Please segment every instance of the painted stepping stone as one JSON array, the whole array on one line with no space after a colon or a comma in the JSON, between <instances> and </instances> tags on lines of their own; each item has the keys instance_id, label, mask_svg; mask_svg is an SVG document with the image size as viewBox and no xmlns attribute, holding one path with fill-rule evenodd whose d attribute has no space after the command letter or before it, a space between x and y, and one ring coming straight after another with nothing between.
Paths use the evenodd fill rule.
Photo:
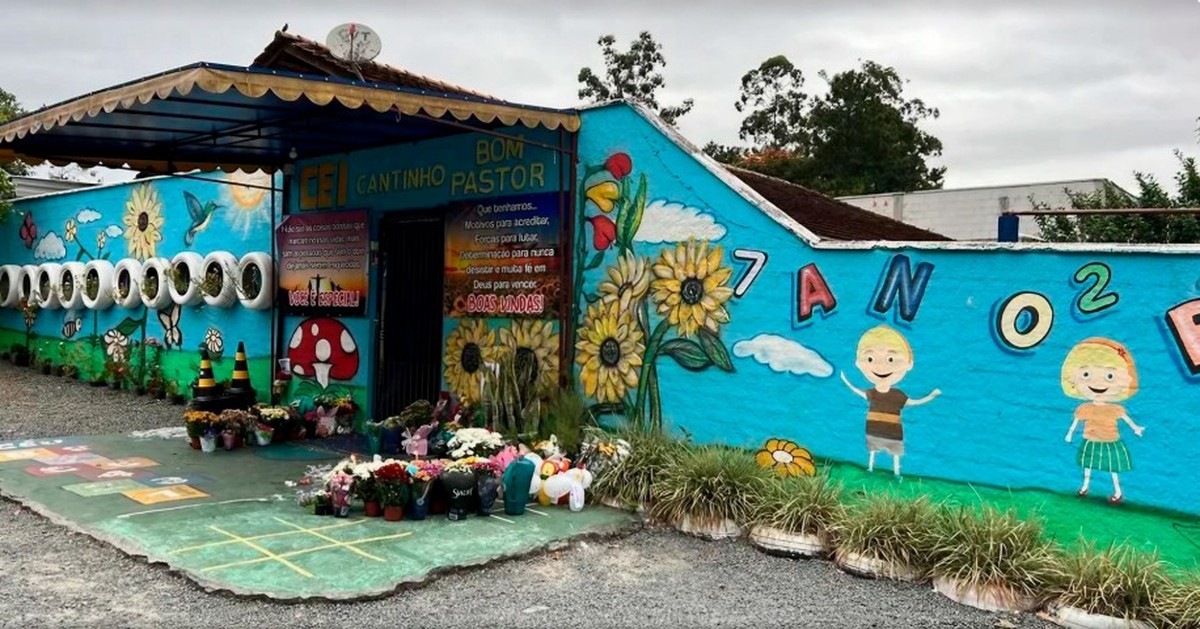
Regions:
<instances>
[{"instance_id":1,"label":"painted stepping stone","mask_svg":"<svg viewBox=\"0 0 1200 629\"><path fill-rule=\"evenodd\" d=\"M0 452L18 449L34 448L50 446L67 445L71 445L71 440L55 438L49 439L34 439L4 442L0 442Z\"/></svg>"},{"instance_id":2,"label":"painted stepping stone","mask_svg":"<svg viewBox=\"0 0 1200 629\"><path fill-rule=\"evenodd\" d=\"M25 460L29 460L50 459L58 456L49 450L42 448L29 448L16 450L0 451L0 462L5 462Z\"/></svg>"},{"instance_id":3,"label":"painted stepping stone","mask_svg":"<svg viewBox=\"0 0 1200 629\"><path fill-rule=\"evenodd\" d=\"M136 469L127 470L125 469L104 469L88 465L83 465L75 472L77 476L93 481L104 481L126 479L134 479L143 477L147 474Z\"/></svg>"},{"instance_id":4,"label":"painted stepping stone","mask_svg":"<svg viewBox=\"0 0 1200 629\"><path fill-rule=\"evenodd\" d=\"M63 486L63 489L84 497L92 497L104 495L121 493L127 491L136 489L145 488L145 486L135 481L127 479L118 480L75 484Z\"/></svg>"},{"instance_id":5,"label":"painted stepping stone","mask_svg":"<svg viewBox=\"0 0 1200 629\"><path fill-rule=\"evenodd\" d=\"M212 486L213 482L211 478L205 476L188 474L179 476L165 476L143 479L141 482L146 485L156 487L161 487L183 485Z\"/></svg>"},{"instance_id":6,"label":"painted stepping stone","mask_svg":"<svg viewBox=\"0 0 1200 629\"><path fill-rule=\"evenodd\" d=\"M71 446L51 447L48 449L58 454L65 455L85 453L90 451L90 446L86 445L69 445Z\"/></svg>"},{"instance_id":7,"label":"painted stepping stone","mask_svg":"<svg viewBox=\"0 0 1200 629\"><path fill-rule=\"evenodd\" d=\"M61 466L72 465L95 464L109 461L108 458L89 452L74 454L58 454L48 457L40 457L34 460L47 465L57 465Z\"/></svg>"},{"instance_id":8,"label":"painted stepping stone","mask_svg":"<svg viewBox=\"0 0 1200 629\"><path fill-rule=\"evenodd\" d=\"M84 469L82 466L66 466L44 465L35 465L24 468L28 474L39 477L52 477L67 474L76 473Z\"/></svg>"},{"instance_id":9,"label":"painted stepping stone","mask_svg":"<svg viewBox=\"0 0 1200 629\"><path fill-rule=\"evenodd\" d=\"M122 492L127 497L142 504L149 505L165 502L208 497L208 494L186 485L174 485L166 487L150 487L139 489L134 489Z\"/></svg>"},{"instance_id":10,"label":"painted stepping stone","mask_svg":"<svg viewBox=\"0 0 1200 629\"><path fill-rule=\"evenodd\" d=\"M159 466L157 462L147 458L141 457L125 457L111 460L106 460L90 464L95 467L106 470L121 469L129 469Z\"/></svg>"}]
</instances>

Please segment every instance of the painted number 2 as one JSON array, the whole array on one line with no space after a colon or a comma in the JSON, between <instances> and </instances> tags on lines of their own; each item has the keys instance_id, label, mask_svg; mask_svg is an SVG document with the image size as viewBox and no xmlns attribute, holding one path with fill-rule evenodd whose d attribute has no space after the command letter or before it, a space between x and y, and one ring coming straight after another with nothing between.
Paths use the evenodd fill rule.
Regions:
<instances>
[{"instance_id":1,"label":"painted number 2","mask_svg":"<svg viewBox=\"0 0 1200 629\"><path fill-rule=\"evenodd\" d=\"M1080 296L1077 302L1077 307L1082 314L1093 314L1101 312L1117 304L1120 297L1115 293L1104 293L1111 279L1111 270L1106 264L1099 262L1092 262L1081 267L1074 275L1074 281L1078 284L1083 285L1091 279L1092 283Z\"/></svg>"}]
</instances>

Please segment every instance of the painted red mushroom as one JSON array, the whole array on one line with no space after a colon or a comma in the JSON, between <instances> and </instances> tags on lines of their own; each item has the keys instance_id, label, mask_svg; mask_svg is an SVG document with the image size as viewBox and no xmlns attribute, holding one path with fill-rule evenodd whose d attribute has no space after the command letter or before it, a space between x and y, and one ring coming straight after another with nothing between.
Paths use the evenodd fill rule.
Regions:
<instances>
[{"instance_id":1,"label":"painted red mushroom","mask_svg":"<svg viewBox=\"0 0 1200 629\"><path fill-rule=\"evenodd\" d=\"M298 325L289 341L288 356L292 373L299 377L315 379L322 388L327 388L331 380L352 380L359 368L360 358L358 346L350 332L342 322L332 318L309 318Z\"/></svg>"}]
</instances>

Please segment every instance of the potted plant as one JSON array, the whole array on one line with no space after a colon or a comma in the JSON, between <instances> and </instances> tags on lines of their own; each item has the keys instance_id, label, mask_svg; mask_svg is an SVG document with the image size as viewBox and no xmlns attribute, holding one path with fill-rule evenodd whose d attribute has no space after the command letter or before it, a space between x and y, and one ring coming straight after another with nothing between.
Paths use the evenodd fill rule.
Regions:
<instances>
[{"instance_id":1,"label":"potted plant","mask_svg":"<svg viewBox=\"0 0 1200 629\"><path fill-rule=\"evenodd\" d=\"M109 386L112 390L118 390L122 389L125 382L128 378L128 367L127 362L120 356L111 358L105 362L104 373Z\"/></svg>"},{"instance_id":2,"label":"potted plant","mask_svg":"<svg viewBox=\"0 0 1200 629\"><path fill-rule=\"evenodd\" d=\"M355 478L352 469L347 465L334 471L328 480L327 487L331 497L334 516L342 518L349 517L350 504Z\"/></svg>"},{"instance_id":3,"label":"potted plant","mask_svg":"<svg viewBox=\"0 0 1200 629\"><path fill-rule=\"evenodd\" d=\"M453 461L445 466L440 478L448 499L447 518L453 521L465 520L476 503L476 480L471 464L475 461L473 456L472 460L460 459Z\"/></svg>"},{"instance_id":4,"label":"potted plant","mask_svg":"<svg viewBox=\"0 0 1200 629\"><path fill-rule=\"evenodd\" d=\"M498 495L500 484L500 469L497 463L490 460L485 459L475 462L471 467L475 476L476 486L476 493L478 501L478 514L482 516L489 516Z\"/></svg>"},{"instance_id":5,"label":"potted plant","mask_svg":"<svg viewBox=\"0 0 1200 629\"><path fill-rule=\"evenodd\" d=\"M738 538L743 533L742 525L749 521L755 497L761 494L764 485L769 479L769 472L760 466L752 455L744 451L720 446L703 446L685 451L671 460L663 470L660 478L651 489L654 502L651 508L652 515L675 525L681 532L709 539Z\"/></svg>"},{"instance_id":6,"label":"potted plant","mask_svg":"<svg viewBox=\"0 0 1200 629\"><path fill-rule=\"evenodd\" d=\"M850 505L845 516L833 524L831 530L835 549L834 558L839 567L850 574L871 578L880 577L909 581L921 580L929 570L931 546L938 521L938 512L925 497L914 500L895 497L889 494L870 494L858 503Z\"/></svg>"},{"instance_id":7,"label":"potted plant","mask_svg":"<svg viewBox=\"0 0 1200 629\"><path fill-rule=\"evenodd\" d=\"M823 556L829 551L829 528L844 516L841 485L832 481L823 473L814 476L782 479L767 485L755 501L752 517L753 526L749 535L750 543L765 553L795 558L807 558Z\"/></svg>"},{"instance_id":8,"label":"potted plant","mask_svg":"<svg viewBox=\"0 0 1200 629\"><path fill-rule=\"evenodd\" d=\"M314 514L318 516L326 516L333 515L333 509L332 498L326 489L319 489L314 492Z\"/></svg>"},{"instance_id":9,"label":"potted plant","mask_svg":"<svg viewBox=\"0 0 1200 629\"><path fill-rule=\"evenodd\" d=\"M1173 582L1156 554L1143 553L1127 545L1111 545L1101 550L1093 542L1083 540L1080 549L1060 559L1061 573L1055 599L1049 607L1053 619L1061 625L1071 627L1103 627L1111 629L1149 629L1155 622L1171 627L1172 618L1160 618L1160 610L1167 606ZM1174 626L1192 626L1180 623Z\"/></svg>"},{"instance_id":10,"label":"potted plant","mask_svg":"<svg viewBox=\"0 0 1200 629\"><path fill-rule=\"evenodd\" d=\"M390 454L398 452L400 448L403 430L399 417L393 416L388 418L383 422L381 448L383 453Z\"/></svg>"},{"instance_id":11,"label":"potted plant","mask_svg":"<svg viewBox=\"0 0 1200 629\"><path fill-rule=\"evenodd\" d=\"M148 268L143 276L140 287L142 293L146 298L152 302L157 298L159 289L159 277L158 272L154 269Z\"/></svg>"},{"instance_id":12,"label":"potted plant","mask_svg":"<svg viewBox=\"0 0 1200 629\"><path fill-rule=\"evenodd\" d=\"M218 419L223 428L221 435L223 447L227 450L232 450L241 446L243 441L243 435L244 427L248 413L246 411L237 409L226 409L219 414Z\"/></svg>"},{"instance_id":13,"label":"potted plant","mask_svg":"<svg viewBox=\"0 0 1200 629\"><path fill-rule=\"evenodd\" d=\"M417 471L412 477L412 481L409 516L413 520L425 520L429 512L431 494L435 483L442 471L442 465L439 461L424 460L413 463L417 467Z\"/></svg>"},{"instance_id":14,"label":"potted plant","mask_svg":"<svg viewBox=\"0 0 1200 629\"><path fill-rule=\"evenodd\" d=\"M201 439L209 429L215 426L218 421L218 417L209 411L189 410L183 414L187 436L193 449L200 449L202 445Z\"/></svg>"},{"instance_id":15,"label":"potted plant","mask_svg":"<svg viewBox=\"0 0 1200 629\"><path fill-rule=\"evenodd\" d=\"M205 430L200 437L200 448L203 453L211 453L215 452L217 445L217 439L221 432L219 426L214 424Z\"/></svg>"},{"instance_id":16,"label":"potted plant","mask_svg":"<svg viewBox=\"0 0 1200 629\"><path fill-rule=\"evenodd\" d=\"M483 428L459 428L447 443L450 457L456 459L475 456L482 457L489 457L499 452L505 445L503 436L499 433L493 432Z\"/></svg>"},{"instance_id":17,"label":"potted plant","mask_svg":"<svg viewBox=\"0 0 1200 629\"><path fill-rule=\"evenodd\" d=\"M373 463L358 463L353 467L354 481L353 488L355 497L362 501L364 506L364 516L369 517L381 517L382 509L379 483L375 476Z\"/></svg>"},{"instance_id":18,"label":"potted plant","mask_svg":"<svg viewBox=\"0 0 1200 629\"><path fill-rule=\"evenodd\" d=\"M375 471L385 521L399 521L403 519L405 506L408 500L410 485L410 477L405 466L397 462L388 462Z\"/></svg>"}]
</instances>

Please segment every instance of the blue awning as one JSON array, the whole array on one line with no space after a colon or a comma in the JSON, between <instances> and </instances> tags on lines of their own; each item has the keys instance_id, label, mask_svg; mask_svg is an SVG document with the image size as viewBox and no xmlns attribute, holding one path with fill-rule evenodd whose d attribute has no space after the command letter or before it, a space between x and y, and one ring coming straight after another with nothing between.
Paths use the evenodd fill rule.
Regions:
<instances>
[{"instance_id":1,"label":"blue awning","mask_svg":"<svg viewBox=\"0 0 1200 629\"><path fill-rule=\"evenodd\" d=\"M106 89L38 110L0 126L0 163L18 159L30 163L97 165L166 173L193 170L275 170L292 159L334 154L358 149L421 140L475 130L486 131L508 126L578 131L581 119L574 111L534 107L483 98L406 89L389 85L201 62Z\"/></svg>"}]
</instances>

